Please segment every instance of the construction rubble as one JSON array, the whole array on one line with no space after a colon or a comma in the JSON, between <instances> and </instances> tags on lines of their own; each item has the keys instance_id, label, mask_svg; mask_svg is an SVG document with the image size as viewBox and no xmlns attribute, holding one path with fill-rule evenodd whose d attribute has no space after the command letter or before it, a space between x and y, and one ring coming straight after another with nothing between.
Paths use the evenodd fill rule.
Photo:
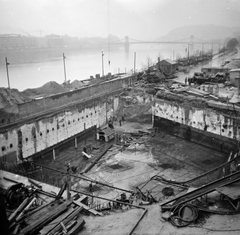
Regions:
<instances>
[{"instance_id":1,"label":"construction rubble","mask_svg":"<svg viewBox=\"0 0 240 235\"><path fill-rule=\"evenodd\" d=\"M212 170L200 176L185 182L177 182L156 177L161 182L180 187L186 187L184 192L165 202L160 205L163 213L162 218L167 221L178 227L184 227L194 223L198 223L200 213L210 213L224 215L231 215L240 213L240 185L239 156L237 152L233 157L231 152L227 162ZM201 181L200 187L192 187L197 181Z\"/></svg>"}]
</instances>

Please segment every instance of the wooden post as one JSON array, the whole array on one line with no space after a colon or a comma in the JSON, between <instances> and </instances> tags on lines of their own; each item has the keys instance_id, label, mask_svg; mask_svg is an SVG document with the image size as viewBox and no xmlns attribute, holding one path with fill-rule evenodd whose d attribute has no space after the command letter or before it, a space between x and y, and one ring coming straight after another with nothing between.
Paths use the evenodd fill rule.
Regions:
<instances>
[{"instance_id":1,"label":"wooden post","mask_svg":"<svg viewBox=\"0 0 240 235\"><path fill-rule=\"evenodd\" d=\"M75 148L77 149L78 148L77 137L75 137Z\"/></svg>"},{"instance_id":2,"label":"wooden post","mask_svg":"<svg viewBox=\"0 0 240 235\"><path fill-rule=\"evenodd\" d=\"M57 160L56 159L55 149L53 147L53 160Z\"/></svg>"},{"instance_id":3,"label":"wooden post","mask_svg":"<svg viewBox=\"0 0 240 235\"><path fill-rule=\"evenodd\" d=\"M8 83L8 87L10 90L10 82L9 78L8 65L11 63L8 63L7 58L8 57L5 57L6 67L7 77Z\"/></svg>"}]
</instances>

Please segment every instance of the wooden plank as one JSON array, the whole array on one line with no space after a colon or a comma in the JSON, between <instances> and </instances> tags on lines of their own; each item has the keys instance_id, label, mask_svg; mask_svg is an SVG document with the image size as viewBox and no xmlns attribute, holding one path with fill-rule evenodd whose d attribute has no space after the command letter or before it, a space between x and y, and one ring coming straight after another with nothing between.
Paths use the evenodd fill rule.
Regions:
<instances>
[{"instance_id":1,"label":"wooden plank","mask_svg":"<svg viewBox=\"0 0 240 235\"><path fill-rule=\"evenodd\" d=\"M20 205L9 217L8 219L10 223L11 222L16 218L16 217L18 213L19 213L24 209L31 198L27 197Z\"/></svg>"},{"instance_id":2,"label":"wooden plank","mask_svg":"<svg viewBox=\"0 0 240 235\"><path fill-rule=\"evenodd\" d=\"M27 217L26 216L25 222L28 224L30 224L34 222L41 217L46 215L47 212L48 214L48 212L53 210L59 206L60 205L59 201L54 201L48 204L46 205L48 206L43 207L39 210Z\"/></svg>"},{"instance_id":3,"label":"wooden plank","mask_svg":"<svg viewBox=\"0 0 240 235\"><path fill-rule=\"evenodd\" d=\"M82 195L78 198L73 200L73 201L77 200L81 202L82 202L87 198L89 197L86 195Z\"/></svg>"},{"instance_id":4,"label":"wooden plank","mask_svg":"<svg viewBox=\"0 0 240 235\"><path fill-rule=\"evenodd\" d=\"M69 231L68 230L68 235L75 235L76 234L81 230L85 223L85 220L81 219L79 220L78 220L76 225Z\"/></svg>"},{"instance_id":5,"label":"wooden plank","mask_svg":"<svg viewBox=\"0 0 240 235\"><path fill-rule=\"evenodd\" d=\"M95 215L98 215L103 216L103 214L102 213L90 208L91 207L89 207L81 202L82 201L77 200L72 202L75 203L77 205L82 207L86 210L90 212Z\"/></svg>"},{"instance_id":6,"label":"wooden plank","mask_svg":"<svg viewBox=\"0 0 240 235\"><path fill-rule=\"evenodd\" d=\"M46 234L56 227L56 226L72 213L73 213L73 212L75 209L71 207L68 210L59 216L49 224L48 224L45 226L44 227L39 233L42 234Z\"/></svg>"},{"instance_id":7,"label":"wooden plank","mask_svg":"<svg viewBox=\"0 0 240 235\"><path fill-rule=\"evenodd\" d=\"M79 208L75 209L75 211L62 221L64 225L65 225L75 217L81 212L83 208L81 207L77 207ZM61 225L59 223L57 226L48 233L45 235L53 235L58 231L61 229Z\"/></svg>"},{"instance_id":8,"label":"wooden plank","mask_svg":"<svg viewBox=\"0 0 240 235\"><path fill-rule=\"evenodd\" d=\"M26 227L22 230L21 231L20 235L23 235L31 233L31 234L39 230L39 229L50 221L54 219L59 215L65 211L67 210L67 208L72 202L71 200L67 200L61 204L56 208L55 209L50 211L43 216L38 219L34 222L30 224L30 225Z\"/></svg>"}]
</instances>

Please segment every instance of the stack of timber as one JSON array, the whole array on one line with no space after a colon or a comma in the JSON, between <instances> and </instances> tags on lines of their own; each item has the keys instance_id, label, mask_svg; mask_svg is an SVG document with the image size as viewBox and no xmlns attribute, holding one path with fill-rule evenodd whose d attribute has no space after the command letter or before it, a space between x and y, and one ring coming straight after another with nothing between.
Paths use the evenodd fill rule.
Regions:
<instances>
[{"instance_id":1,"label":"stack of timber","mask_svg":"<svg viewBox=\"0 0 240 235\"><path fill-rule=\"evenodd\" d=\"M65 200L59 199L53 201L45 204L25 213L26 209L31 207L29 206L32 202L32 198L26 198L21 204L9 217L10 227L9 225L11 234L27 235L32 234L51 235L55 235L66 234L71 235L75 234L81 230L85 223L85 221L79 216L83 209L84 208L75 204L72 199Z\"/></svg>"},{"instance_id":2,"label":"stack of timber","mask_svg":"<svg viewBox=\"0 0 240 235\"><path fill-rule=\"evenodd\" d=\"M3 177L1 179L1 186L7 185L9 187L1 187L5 199L9 234L30 235L40 234L43 235L59 235L66 234L70 235L79 234L79 232L83 227L85 223L84 219L81 218L81 212L87 212L95 215L100 213L91 209L86 205L88 200L88 196L81 196L76 193L71 197L65 198L66 184L65 182L57 194L56 192L43 190L41 183L28 179L27 182L31 184L25 184L17 182L9 178ZM54 189L50 185L48 189Z\"/></svg>"}]
</instances>

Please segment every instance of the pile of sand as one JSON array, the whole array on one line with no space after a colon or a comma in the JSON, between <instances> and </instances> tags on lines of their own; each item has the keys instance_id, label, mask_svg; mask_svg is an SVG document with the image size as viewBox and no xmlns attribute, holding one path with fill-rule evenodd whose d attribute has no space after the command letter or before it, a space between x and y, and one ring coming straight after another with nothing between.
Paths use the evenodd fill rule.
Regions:
<instances>
[{"instance_id":1,"label":"pile of sand","mask_svg":"<svg viewBox=\"0 0 240 235\"><path fill-rule=\"evenodd\" d=\"M4 108L17 104L23 103L31 100L30 98L20 92L16 89L0 88L0 108Z\"/></svg>"},{"instance_id":2,"label":"pile of sand","mask_svg":"<svg viewBox=\"0 0 240 235\"><path fill-rule=\"evenodd\" d=\"M45 96L54 94L61 93L68 91L68 89L66 88L54 81L51 81L38 88L31 89L27 89L22 92L25 95L29 97L34 98L41 96Z\"/></svg>"}]
</instances>

